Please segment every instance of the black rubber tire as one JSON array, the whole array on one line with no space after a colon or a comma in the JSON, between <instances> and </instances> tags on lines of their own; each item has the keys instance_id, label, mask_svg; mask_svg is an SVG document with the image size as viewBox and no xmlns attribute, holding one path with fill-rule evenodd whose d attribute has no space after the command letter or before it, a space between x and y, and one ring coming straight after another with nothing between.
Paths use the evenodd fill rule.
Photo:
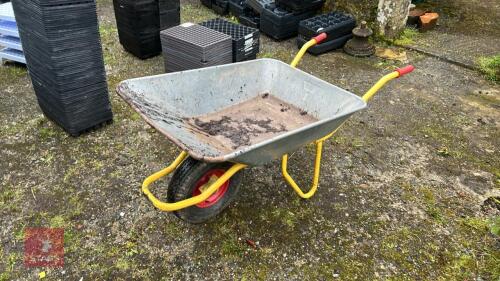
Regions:
<instances>
[{"instance_id":1,"label":"black rubber tire","mask_svg":"<svg viewBox=\"0 0 500 281\"><path fill-rule=\"evenodd\" d=\"M168 202L172 203L193 197L193 192L199 179L209 171L215 169L219 169L228 170L233 164L228 162L222 163L208 163L196 160L190 157L188 157L177 169L173 175L168 186L167 197ZM242 177L242 170L230 179L228 190L220 200L212 206L205 208L201 208L194 206L174 212L176 216L185 221L194 224L204 223L210 220L222 212L228 205L234 201L240 189L239 185Z\"/></svg>"}]
</instances>

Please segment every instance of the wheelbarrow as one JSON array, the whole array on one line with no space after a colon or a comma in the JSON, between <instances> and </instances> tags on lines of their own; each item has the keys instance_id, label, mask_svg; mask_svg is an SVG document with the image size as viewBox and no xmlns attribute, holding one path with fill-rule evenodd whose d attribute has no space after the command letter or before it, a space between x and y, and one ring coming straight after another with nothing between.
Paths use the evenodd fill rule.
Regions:
<instances>
[{"instance_id":1,"label":"wheelbarrow","mask_svg":"<svg viewBox=\"0 0 500 281\"><path fill-rule=\"evenodd\" d=\"M166 168L146 178L141 189L155 207L163 211L172 211L180 218L191 223L202 223L214 217L225 209L235 198L240 187L241 170L253 166L263 165L276 159L282 158L282 173L285 180L300 197L307 199L316 193L319 182L321 158L323 145L352 114L365 108L369 100L389 81L413 71L413 65L397 70L383 77L362 98L358 96L297 69L297 65L309 47L313 46L326 38L326 34L321 34L304 45L290 65L274 59L263 59L186 71L127 80L120 83L117 88L118 94L128 103L153 127L183 150L180 155ZM288 154L313 141L317 145L312 186L307 192L303 191L287 172ZM166 202L159 199L150 191L149 185L174 172L168 185Z\"/></svg>"}]
</instances>

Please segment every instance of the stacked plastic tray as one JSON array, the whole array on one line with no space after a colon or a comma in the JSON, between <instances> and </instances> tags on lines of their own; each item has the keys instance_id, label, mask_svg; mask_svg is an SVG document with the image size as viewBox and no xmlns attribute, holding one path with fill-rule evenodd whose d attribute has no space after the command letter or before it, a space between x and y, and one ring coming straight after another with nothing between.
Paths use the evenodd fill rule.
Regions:
<instances>
[{"instance_id":1,"label":"stacked plastic tray","mask_svg":"<svg viewBox=\"0 0 500 281\"><path fill-rule=\"evenodd\" d=\"M180 24L180 0L159 0L159 11L160 27L160 31Z\"/></svg>"},{"instance_id":2,"label":"stacked plastic tray","mask_svg":"<svg viewBox=\"0 0 500 281\"><path fill-rule=\"evenodd\" d=\"M157 55L161 53L161 45L159 37L160 26L159 13L159 5L158 0L113 0L115 15L120 42L124 49L140 59L146 59Z\"/></svg>"},{"instance_id":3,"label":"stacked plastic tray","mask_svg":"<svg viewBox=\"0 0 500 281\"><path fill-rule=\"evenodd\" d=\"M261 31L266 34L275 39L280 40L295 36L298 32L298 26L300 21L311 17L316 14L317 11L321 9L325 2L325 0L277 0L274 5L266 5L260 14L261 19L260 26ZM257 0L248 0L252 2Z\"/></svg>"},{"instance_id":4,"label":"stacked plastic tray","mask_svg":"<svg viewBox=\"0 0 500 281\"><path fill-rule=\"evenodd\" d=\"M11 3L0 4L0 64L4 60L16 61L24 64L26 63L18 30L13 10Z\"/></svg>"},{"instance_id":5,"label":"stacked plastic tray","mask_svg":"<svg viewBox=\"0 0 500 281\"><path fill-rule=\"evenodd\" d=\"M187 23L161 31L161 38L166 72L173 72L186 70L231 63L233 58L232 55L232 38L228 35L197 24Z\"/></svg>"},{"instance_id":6,"label":"stacked plastic tray","mask_svg":"<svg viewBox=\"0 0 500 281\"><path fill-rule=\"evenodd\" d=\"M217 18L199 24L201 25L222 33L229 35L232 39L232 44L233 62L237 62L255 59L259 51L260 45L260 32L256 29L238 24L227 21L223 19Z\"/></svg>"},{"instance_id":7,"label":"stacked plastic tray","mask_svg":"<svg viewBox=\"0 0 500 281\"><path fill-rule=\"evenodd\" d=\"M303 12L294 12L290 10L280 7L272 7L263 9L260 15L261 19L260 24L260 30L267 35L277 40L281 40L296 36L298 32L298 28L300 21L311 17L315 15L316 11L314 10Z\"/></svg>"},{"instance_id":8,"label":"stacked plastic tray","mask_svg":"<svg viewBox=\"0 0 500 281\"><path fill-rule=\"evenodd\" d=\"M299 48L313 37L318 35L321 33L327 33L327 38L324 42L309 49L310 54L317 55L337 49L342 48L348 40L352 38L352 30L356 27L356 22L353 16L339 12L332 12L327 14L319 15L315 17L301 21L299 25L299 35L297 39L297 43Z\"/></svg>"},{"instance_id":9,"label":"stacked plastic tray","mask_svg":"<svg viewBox=\"0 0 500 281\"><path fill-rule=\"evenodd\" d=\"M161 53L161 44L159 34L161 30L180 24L180 7L179 0L113 0L114 7L120 42L125 50L142 59L153 57Z\"/></svg>"},{"instance_id":10,"label":"stacked plastic tray","mask_svg":"<svg viewBox=\"0 0 500 281\"><path fill-rule=\"evenodd\" d=\"M31 80L40 106L45 115L60 125L71 135L78 135L82 132L95 127L112 119L112 114L109 100L97 18L95 1L53 0L14 0L13 5Z\"/></svg>"}]
</instances>

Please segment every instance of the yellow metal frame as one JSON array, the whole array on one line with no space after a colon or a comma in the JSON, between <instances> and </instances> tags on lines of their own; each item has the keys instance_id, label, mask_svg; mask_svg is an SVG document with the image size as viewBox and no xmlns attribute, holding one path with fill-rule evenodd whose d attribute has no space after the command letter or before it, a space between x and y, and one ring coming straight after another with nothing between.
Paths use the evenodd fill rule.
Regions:
<instances>
[{"instance_id":1,"label":"yellow metal frame","mask_svg":"<svg viewBox=\"0 0 500 281\"><path fill-rule=\"evenodd\" d=\"M182 151L178 157L169 166L162 170L153 174L145 179L142 185L142 192L145 194L155 207L162 211L176 211L196 205L206 200L219 189L222 185L239 171L247 167L247 165L236 163L204 191L199 195L173 203L169 203L163 202L154 196L149 189L150 185L175 171L188 156L187 151ZM312 197L316 193L319 183L323 142L332 137L338 129L328 135L316 141L316 153L312 186L308 192L304 193L289 174L287 170L288 164L288 154L282 156L282 173L285 180L301 198L307 199ZM387 82L400 76L399 72L396 71L385 76L376 83L362 98L367 103ZM298 64L308 49L318 43L316 39L311 39L302 47L290 65L295 68Z\"/></svg>"},{"instance_id":2,"label":"yellow metal frame","mask_svg":"<svg viewBox=\"0 0 500 281\"><path fill-rule=\"evenodd\" d=\"M183 150L170 166L152 175L145 179L142 185L142 191L148 198L154 206L162 211L175 211L196 205L206 200L214 193L228 180L239 171L248 166L243 164L235 164L203 192L196 196L173 203L167 203L162 201L157 198L150 192L149 187L151 184L170 174L177 169L178 166L188 157L188 153Z\"/></svg>"},{"instance_id":3,"label":"yellow metal frame","mask_svg":"<svg viewBox=\"0 0 500 281\"><path fill-rule=\"evenodd\" d=\"M334 135L340 127L335 130L335 131L324 137L316 141L316 154L314 168L314 173L312 185L309 191L305 194L303 191L289 174L287 170L288 164L288 156L286 153L282 158L282 173L285 180L301 198L308 199L312 197L316 193L319 183L323 143ZM401 74L397 71L395 71L381 78L362 98L367 103L385 84L393 79L398 78ZM309 48L317 44L317 40L313 39L305 43L290 65L295 68L298 64L308 49Z\"/></svg>"}]
</instances>

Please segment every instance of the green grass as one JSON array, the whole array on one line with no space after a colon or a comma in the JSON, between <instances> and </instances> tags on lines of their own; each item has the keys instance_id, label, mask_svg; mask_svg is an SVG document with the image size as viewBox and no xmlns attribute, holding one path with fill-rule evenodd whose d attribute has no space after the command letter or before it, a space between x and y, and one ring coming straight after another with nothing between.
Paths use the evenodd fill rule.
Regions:
<instances>
[{"instance_id":1,"label":"green grass","mask_svg":"<svg viewBox=\"0 0 500 281\"><path fill-rule=\"evenodd\" d=\"M487 57L483 57L479 58L478 62L479 68L486 76L488 79L496 82L500 82L500 54L498 54L493 56Z\"/></svg>"}]
</instances>

